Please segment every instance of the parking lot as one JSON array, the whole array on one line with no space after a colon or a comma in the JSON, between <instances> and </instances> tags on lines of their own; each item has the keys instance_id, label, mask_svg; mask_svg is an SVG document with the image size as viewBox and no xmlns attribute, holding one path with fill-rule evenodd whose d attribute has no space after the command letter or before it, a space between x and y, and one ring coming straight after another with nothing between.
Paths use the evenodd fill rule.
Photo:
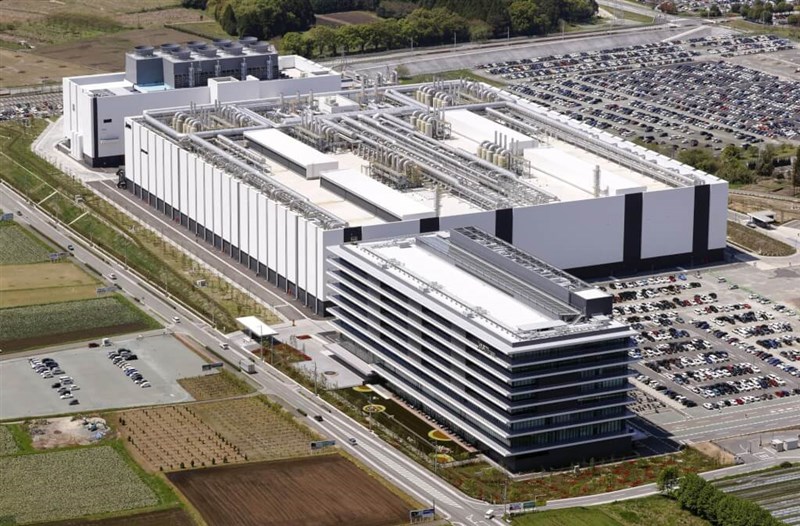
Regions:
<instances>
[{"instance_id":1,"label":"parking lot","mask_svg":"<svg viewBox=\"0 0 800 526\"><path fill-rule=\"evenodd\" d=\"M636 374L634 382L646 396L644 405L641 396L637 394L635 408L641 415L658 407L658 401L691 416L716 411L724 412L740 406L761 406L772 401L800 397L800 328L797 312L786 306L740 288L725 277L686 272L611 282L602 285L615 296L614 314L617 319L628 322L639 331L636 349L630 352Z\"/></svg>"},{"instance_id":2,"label":"parking lot","mask_svg":"<svg viewBox=\"0 0 800 526\"><path fill-rule=\"evenodd\" d=\"M498 76L506 80L521 81L510 89L536 102L590 125L624 137L677 150L702 147L720 151L726 144L753 145L769 140L800 140L800 114L793 110L800 105L800 91L795 88L800 75L800 64L795 64L789 56L798 54L795 45L785 39L769 36L725 36L695 38L683 41L662 42L588 52L543 57L479 65L480 73ZM755 63L781 65L780 77L745 65Z\"/></svg>"},{"instance_id":3,"label":"parking lot","mask_svg":"<svg viewBox=\"0 0 800 526\"><path fill-rule=\"evenodd\" d=\"M62 112L62 93L60 92L33 94L9 95L0 97L0 121L9 120L16 120L28 118L44 118L52 116L59 116Z\"/></svg>"},{"instance_id":4,"label":"parking lot","mask_svg":"<svg viewBox=\"0 0 800 526\"><path fill-rule=\"evenodd\" d=\"M27 358L15 358L0 362L0 419L22 418L101 409L181 402L191 399L190 395L177 384L177 378L201 375L203 360L172 336L158 335L114 343L110 346L64 350ZM108 351L128 348L137 356L130 364L136 367L150 386L142 388L107 356ZM41 360L45 358L56 360L60 372L43 378L32 366L30 359ZM66 387L72 396L62 398L58 391ZM63 383L62 376L69 376L71 381ZM56 383L64 384L56 388L52 387ZM70 405L73 400L78 400L78 404Z\"/></svg>"}]
</instances>

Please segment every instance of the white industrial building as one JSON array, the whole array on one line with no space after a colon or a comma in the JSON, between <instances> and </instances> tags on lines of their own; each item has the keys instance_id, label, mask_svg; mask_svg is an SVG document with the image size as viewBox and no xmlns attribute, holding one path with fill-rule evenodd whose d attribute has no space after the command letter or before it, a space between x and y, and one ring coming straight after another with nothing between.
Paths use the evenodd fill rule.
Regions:
<instances>
[{"instance_id":1,"label":"white industrial building","mask_svg":"<svg viewBox=\"0 0 800 526\"><path fill-rule=\"evenodd\" d=\"M623 456L630 450L632 430L625 422L634 415L627 410L630 372L628 352L635 330L610 319L612 297L475 227L463 227L447 231L375 241L348 243L328 248L328 288L341 344L368 363L402 397L514 472L569 464L583 460Z\"/></svg>"},{"instance_id":2,"label":"white industrial building","mask_svg":"<svg viewBox=\"0 0 800 526\"><path fill-rule=\"evenodd\" d=\"M125 175L120 185L316 311L322 312L328 299L325 250L351 241L368 241L470 226L477 227L554 266L580 276L619 275L667 266L698 264L722 259L726 238L727 182L498 89L471 82L455 81L417 86L395 86L288 97L202 105L151 111L124 121Z\"/></svg>"},{"instance_id":3,"label":"white industrial building","mask_svg":"<svg viewBox=\"0 0 800 526\"><path fill-rule=\"evenodd\" d=\"M126 117L140 115L146 110L230 102L234 101L295 96L312 92L329 92L341 89L341 74L299 56L279 56L272 45L250 37L233 42L219 38L210 44L195 41L184 44L164 44L158 47L140 46L126 54L126 72L63 78L64 137L71 156L93 167L117 166L124 164L123 123Z\"/></svg>"}]
</instances>

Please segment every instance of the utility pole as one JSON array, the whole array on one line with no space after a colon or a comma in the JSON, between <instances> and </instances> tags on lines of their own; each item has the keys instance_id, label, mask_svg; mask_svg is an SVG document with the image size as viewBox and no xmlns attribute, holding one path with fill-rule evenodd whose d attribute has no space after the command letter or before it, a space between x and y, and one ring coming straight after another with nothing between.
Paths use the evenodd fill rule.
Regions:
<instances>
[{"instance_id":1,"label":"utility pole","mask_svg":"<svg viewBox=\"0 0 800 526\"><path fill-rule=\"evenodd\" d=\"M453 47L455 48L457 44L457 35L455 31L454 30L453 37Z\"/></svg>"},{"instance_id":2,"label":"utility pole","mask_svg":"<svg viewBox=\"0 0 800 526\"><path fill-rule=\"evenodd\" d=\"M413 53L414 45L414 40L413 36L411 37L410 38L410 44L411 50Z\"/></svg>"}]
</instances>

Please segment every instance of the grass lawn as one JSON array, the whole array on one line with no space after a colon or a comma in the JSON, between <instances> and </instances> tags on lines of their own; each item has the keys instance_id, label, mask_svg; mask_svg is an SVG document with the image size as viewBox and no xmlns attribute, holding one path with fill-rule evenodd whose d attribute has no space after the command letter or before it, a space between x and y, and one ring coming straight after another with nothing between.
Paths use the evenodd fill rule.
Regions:
<instances>
[{"instance_id":1,"label":"grass lawn","mask_svg":"<svg viewBox=\"0 0 800 526\"><path fill-rule=\"evenodd\" d=\"M754 253L767 256L786 256L793 255L796 251L794 247L773 238L765 234L741 224L730 221L728 221L728 238L734 243L741 246Z\"/></svg>"},{"instance_id":2,"label":"grass lawn","mask_svg":"<svg viewBox=\"0 0 800 526\"><path fill-rule=\"evenodd\" d=\"M278 319L271 312L195 263L186 255L165 242L153 232L140 226L114 206L99 198L30 151L30 144L44 129L45 121L35 121L29 129L12 122L0 123L0 178L37 202L57 190L61 193L43 202L42 207L63 221L68 222L89 211L70 227L143 275L152 283L165 288L169 294L189 305L215 323L224 333L238 329L234 317L246 315L256 315L268 323L275 323ZM193 287L194 281L205 279L209 286L202 288ZM71 198L80 194L84 200L83 206L75 204Z\"/></svg>"},{"instance_id":3,"label":"grass lawn","mask_svg":"<svg viewBox=\"0 0 800 526\"><path fill-rule=\"evenodd\" d=\"M224 31L217 21L211 19L197 22L184 22L168 24L167 27L192 35L211 40L215 38L231 38L231 36Z\"/></svg>"},{"instance_id":4,"label":"grass lawn","mask_svg":"<svg viewBox=\"0 0 800 526\"><path fill-rule=\"evenodd\" d=\"M454 70L430 74L421 74L402 79L400 84L412 84L430 82L436 79L445 80L452 80L465 79L479 82L483 82L498 87L504 87L506 83L500 82L495 79L484 77L466 69Z\"/></svg>"},{"instance_id":5,"label":"grass lawn","mask_svg":"<svg viewBox=\"0 0 800 526\"><path fill-rule=\"evenodd\" d=\"M665 467L673 465L678 466L683 472L692 473L707 471L721 467L717 460L710 458L691 448L687 448L679 453L664 456L648 457L612 464L583 468L576 474L571 471L542 476L521 481L513 481L506 487L506 479L499 471L484 463L440 469L440 475L452 484L471 496L492 502L501 502L505 490L508 501L547 500L597 494L647 484L655 481L659 471Z\"/></svg>"},{"instance_id":6,"label":"grass lawn","mask_svg":"<svg viewBox=\"0 0 800 526\"><path fill-rule=\"evenodd\" d=\"M513 522L513 526L711 526L708 522L695 516L679 507L676 501L660 496L653 496L644 498L615 502L610 504L593 507L571 508L560 510L537 512L515 518Z\"/></svg>"},{"instance_id":7,"label":"grass lawn","mask_svg":"<svg viewBox=\"0 0 800 526\"><path fill-rule=\"evenodd\" d=\"M96 297L96 288L100 282L70 262L60 262L58 263L40 263L24 265L6 265L0 273L0 308L51 303L84 299L90 299Z\"/></svg>"},{"instance_id":8,"label":"grass lawn","mask_svg":"<svg viewBox=\"0 0 800 526\"><path fill-rule=\"evenodd\" d=\"M732 20L724 23L724 24L737 29L744 30L752 33L765 34L773 34L782 37L796 40L800 40L800 28L788 26L768 26L742 20Z\"/></svg>"}]
</instances>

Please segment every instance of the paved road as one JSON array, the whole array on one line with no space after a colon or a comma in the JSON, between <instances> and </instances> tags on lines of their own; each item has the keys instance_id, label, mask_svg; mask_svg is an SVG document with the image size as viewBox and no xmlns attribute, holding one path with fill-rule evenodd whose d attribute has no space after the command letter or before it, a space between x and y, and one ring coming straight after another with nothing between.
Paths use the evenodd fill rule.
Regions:
<instances>
[{"instance_id":1,"label":"paved road","mask_svg":"<svg viewBox=\"0 0 800 526\"><path fill-rule=\"evenodd\" d=\"M483 519L483 515L491 506L483 502L467 497L381 440L368 430L271 367L259 364L252 379L260 385L263 392L277 396L291 407L304 409L309 415L322 414L325 420L320 423L309 418L306 424L334 439L351 454L422 503L435 504L438 511L457 524L483 526L491 524ZM145 285L125 266L99 254L97 250L60 225L56 227L52 220L36 207L28 204L8 187L0 183L0 209L22 211L23 215L17 219L34 227L61 247L74 244L74 259L90 266L105 275L113 271L124 293L140 299L148 313L168 324L176 312L182 319L180 331L189 335L203 345L218 348L225 338L188 311L165 300L157 289ZM231 362L237 363L239 358L249 358L242 351L232 348L223 352ZM348 438L355 438L359 444L353 446L348 444Z\"/></svg>"}]
</instances>

